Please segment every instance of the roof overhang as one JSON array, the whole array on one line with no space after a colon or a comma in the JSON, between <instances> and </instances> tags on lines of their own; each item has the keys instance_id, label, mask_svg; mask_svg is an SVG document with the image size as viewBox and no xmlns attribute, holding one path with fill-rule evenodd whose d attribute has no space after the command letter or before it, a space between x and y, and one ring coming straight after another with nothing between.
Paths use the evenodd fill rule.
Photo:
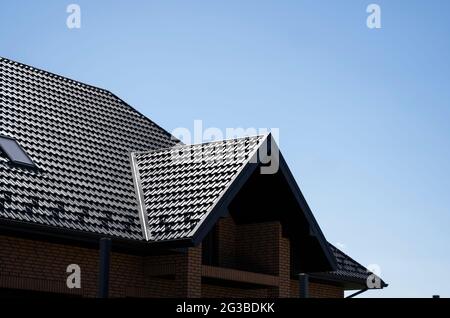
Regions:
<instances>
[{"instance_id":1,"label":"roof overhang","mask_svg":"<svg viewBox=\"0 0 450 318\"><path fill-rule=\"evenodd\" d=\"M314 273L308 274L311 279L319 282L334 283L337 285L341 286L346 290L360 290L364 289L371 290L379 290L388 287L388 283L387 285L382 279L380 288L367 288L367 281L363 279L359 279L354 277L348 276L338 275L331 273L324 272L322 273Z\"/></svg>"},{"instance_id":2,"label":"roof overhang","mask_svg":"<svg viewBox=\"0 0 450 318\"><path fill-rule=\"evenodd\" d=\"M146 255L160 255L168 252L181 251L186 248L194 246L192 241L187 239L161 242L149 242L142 240L136 240L106 235L84 231L74 230L28 222L19 221L1 218L0 221L0 230L2 235L27 239L81 247L88 248L97 249L99 245L99 240L103 238L109 238L113 241L112 248L113 251L145 256Z\"/></svg>"}]
</instances>

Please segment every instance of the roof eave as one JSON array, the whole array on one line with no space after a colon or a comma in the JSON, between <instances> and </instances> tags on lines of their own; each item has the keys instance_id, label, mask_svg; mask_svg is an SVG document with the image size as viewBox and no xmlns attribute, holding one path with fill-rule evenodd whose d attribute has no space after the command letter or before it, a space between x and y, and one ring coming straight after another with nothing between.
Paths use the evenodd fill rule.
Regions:
<instances>
[{"instance_id":1,"label":"roof eave","mask_svg":"<svg viewBox=\"0 0 450 318\"><path fill-rule=\"evenodd\" d=\"M380 288L368 288L367 285L367 281L363 279L360 279L353 277L341 275L337 275L330 273L311 273L307 274L313 279L329 282L336 283L343 286L347 290L354 290L367 288L368 290L379 290L388 287L388 283L387 285L382 279Z\"/></svg>"},{"instance_id":2,"label":"roof eave","mask_svg":"<svg viewBox=\"0 0 450 318\"><path fill-rule=\"evenodd\" d=\"M186 248L196 246L191 238L174 240L159 241L155 242L121 237L98 233L76 230L70 230L55 226L50 226L1 218L0 221L0 229L3 235L7 235L28 239L48 241L55 243L79 246L90 248L97 248L100 238L110 238L113 242L113 250L127 253L143 255L156 253L163 250L179 248Z\"/></svg>"}]
</instances>

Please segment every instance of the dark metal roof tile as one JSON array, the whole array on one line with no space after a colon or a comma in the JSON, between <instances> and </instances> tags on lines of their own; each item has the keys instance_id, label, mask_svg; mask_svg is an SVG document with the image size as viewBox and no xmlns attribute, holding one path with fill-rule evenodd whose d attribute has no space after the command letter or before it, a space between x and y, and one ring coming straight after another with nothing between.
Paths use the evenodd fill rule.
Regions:
<instances>
[{"instance_id":1,"label":"dark metal roof tile","mask_svg":"<svg viewBox=\"0 0 450 318\"><path fill-rule=\"evenodd\" d=\"M202 219L211 209L214 203L227 188L230 183L248 161L249 155L235 155L239 153L249 154L258 148L264 136L257 136L195 145L178 145L174 147L147 152L139 152L135 154L135 161L140 179L139 188L143 194L144 210L147 211L147 223L148 231L152 233L152 240L162 241L170 239L183 239L190 238L194 229ZM221 160L217 160L216 153L207 150L220 148ZM162 221L158 220L162 215L166 218Z\"/></svg>"}]
</instances>

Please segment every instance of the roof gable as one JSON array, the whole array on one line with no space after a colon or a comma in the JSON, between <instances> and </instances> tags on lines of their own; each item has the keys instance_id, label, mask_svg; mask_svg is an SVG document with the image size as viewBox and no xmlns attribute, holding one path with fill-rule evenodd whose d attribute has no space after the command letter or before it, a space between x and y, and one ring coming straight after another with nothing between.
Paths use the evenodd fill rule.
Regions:
<instances>
[{"instance_id":1,"label":"roof gable","mask_svg":"<svg viewBox=\"0 0 450 318\"><path fill-rule=\"evenodd\" d=\"M132 154L132 163L137 196L141 212L141 221L144 236L151 242L158 242L184 240L196 244L200 243L220 217L228 213L228 208L241 189L256 171L272 160L276 160L279 165L279 173L293 195L296 206L294 213L299 213L307 219L307 235L311 244L307 246L315 250L321 263L319 267L324 270L335 270L336 263L323 234L318 225L275 142L270 134L264 137L258 136L194 145L179 145L172 148ZM277 203L282 207L282 202Z\"/></svg>"},{"instance_id":2,"label":"roof gable","mask_svg":"<svg viewBox=\"0 0 450 318\"><path fill-rule=\"evenodd\" d=\"M194 145L179 145L175 147L148 152L132 153L132 167L140 211L143 234L149 241L163 241L189 239L193 238L204 220L217 208L218 202L229 190L229 188L258 149L265 136L256 136L245 138Z\"/></svg>"}]
</instances>

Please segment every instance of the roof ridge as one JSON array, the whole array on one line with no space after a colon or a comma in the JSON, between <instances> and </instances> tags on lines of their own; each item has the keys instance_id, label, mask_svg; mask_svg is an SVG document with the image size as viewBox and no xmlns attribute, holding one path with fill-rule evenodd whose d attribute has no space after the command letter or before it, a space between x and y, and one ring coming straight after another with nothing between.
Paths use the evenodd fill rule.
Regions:
<instances>
[{"instance_id":1,"label":"roof ridge","mask_svg":"<svg viewBox=\"0 0 450 318\"><path fill-rule=\"evenodd\" d=\"M122 104L138 114L140 116L144 118L167 135L174 139L174 136L169 132L134 107L130 105L121 98L114 93L107 89L96 86L89 84L58 74L49 71L27 64L1 56L0 57L0 62L5 61L8 63L12 63L28 69L36 71L50 76L56 78L66 81L100 92L104 93L109 96L117 100Z\"/></svg>"},{"instance_id":2,"label":"roof ridge","mask_svg":"<svg viewBox=\"0 0 450 318\"><path fill-rule=\"evenodd\" d=\"M139 155L142 154L151 154L167 150L171 150L184 147L190 147L204 145L208 145L212 144L217 143L232 141L239 141L243 139L248 139L257 137L264 138L269 135L271 134L269 133L265 134L261 134L242 136L243 137L230 138L205 142L196 143L192 144L184 144L180 142L180 143L174 145L174 146L156 149L145 151L136 151L131 153Z\"/></svg>"},{"instance_id":3,"label":"roof ridge","mask_svg":"<svg viewBox=\"0 0 450 318\"><path fill-rule=\"evenodd\" d=\"M9 63L13 63L18 65L22 67L28 68L32 70L40 72L51 76L83 86L87 87L92 89L101 91L110 95L117 98L117 96L116 96L108 90L100 87L85 83L81 81L70 78L66 76L51 72L47 70L36 67L25 63L14 60L1 56L0 57L0 61L3 60Z\"/></svg>"}]
</instances>

